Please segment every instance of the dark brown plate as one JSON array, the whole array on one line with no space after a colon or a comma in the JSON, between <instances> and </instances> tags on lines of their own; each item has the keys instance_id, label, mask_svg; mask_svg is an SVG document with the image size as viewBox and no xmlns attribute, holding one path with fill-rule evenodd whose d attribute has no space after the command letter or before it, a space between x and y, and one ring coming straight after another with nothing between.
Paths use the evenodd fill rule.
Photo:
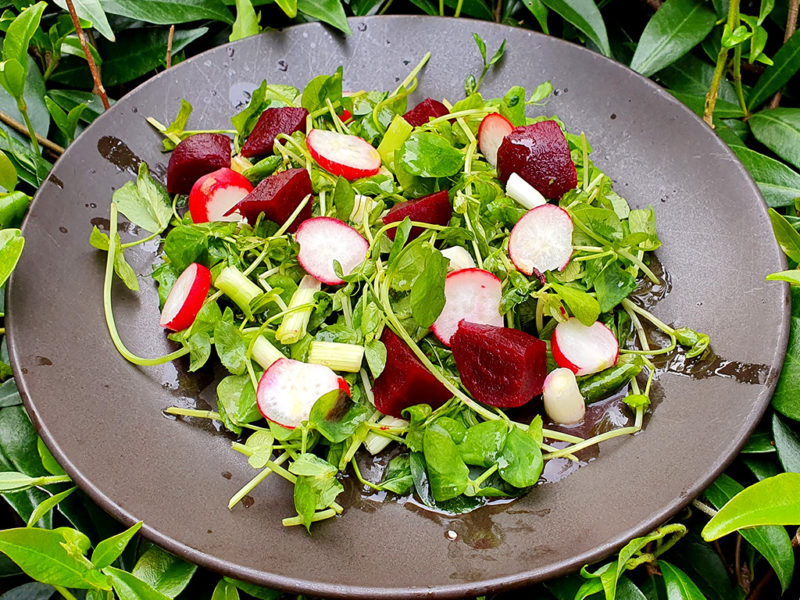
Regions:
<instances>
[{"instance_id":1,"label":"dark brown plate","mask_svg":"<svg viewBox=\"0 0 800 600\"><path fill-rule=\"evenodd\" d=\"M630 538L653 529L696 496L736 454L768 404L782 362L787 338L788 296L783 285L763 281L766 274L785 268L761 196L741 164L702 122L660 88L625 67L575 45L519 29L475 21L409 17L351 19L354 34L346 39L314 23L274 32L215 49L164 72L129 94L92 125L67 151L37 195L24 228L27 246L8 290L8 324L11 355L23 397L37 428L66 470L93 499L127 525L144 520L143 534L168 549L203 566L271 587L329 597L457 597L517 586L562 574L610 554ZM532 87L549 78L560 93L531 114L558 114L573 132L587 132L597 164L614 178L617 190L637 207L655 206L663 248L657 253L673 280L673 290L654 310L662 320L710 333L715 352L733 363L713 366L724 375L695 377L668 371L657 379L664 397L642 434L602 446L599 459L559 483L540 486L522 500L452 519L424 511L410 502L358 500L340 518L315 526L312 537L299 528L283 529L280 518L293 514L290 485L273 476L252 493L249 508L226 509L228 498L255 474L244 458L230 449L230 438L211 429L165 418L160 411L173 404L193 406L199 393L197 379L183 377L177 365L136 369L115 351L105 327L101 298L104 256L87 244L92 224L105 225L112 191L132 177L139 158L162 176L167 159L160 151L160 137L143 121L148 115L169 122L184 97L194 105L191 127L226 128L244 93L263 79L303 87L311 77L345 66L345 89L393 89L428 49L433 55L412 98L461 98L465 74L481 70L471 33L480 32L491 50L507 39L506 57L484 82L485 95L501 95L513 84ZM115 285L115 312L123 340L139 355L157 356L171 349L158 325L157 299L149 275L156 243L129 253L144 290L136 296ZM143 234L128 230L123 241Z\"/></svg>"}]
</instances>

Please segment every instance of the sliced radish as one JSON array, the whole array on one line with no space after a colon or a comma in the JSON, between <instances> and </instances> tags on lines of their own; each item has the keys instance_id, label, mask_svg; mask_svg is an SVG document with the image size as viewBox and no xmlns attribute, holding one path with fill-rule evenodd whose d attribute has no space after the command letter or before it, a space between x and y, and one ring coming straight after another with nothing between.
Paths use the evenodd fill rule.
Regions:
<instances>
[{"instance_id":1,"label":"sliced radish","mask_svg":"<svg viewBox=\"0 0 800 600\"><path fill-rule=\"evenodd\" d=\"M572 242L573 223L569 214L558 206L547 204L528 211L515 225L510 234L508 247L511 260L520 271L531 276L535 271L540 274L553 269L563 270L568 263L573 251Z\"/></svg>"},{"instance_id":2,"label":"sliced radish","mask_svg":"<svg viewBox=\"0 0 800 600\"><path fill-rule=\"evenodd\" d=\"M184 270L175 282L168 295L161 313L160 326L173 331L180 331L189 327L194 321L205 300L211 285L211 273L208 268L197 263L192 263Z\"/></svg>"},{"instance_id":3,"label":"sliced radish","mask_svg":"<svg viewBox=\"0 0 800 600\"><path fill-rule=\"evenodd\" d=\"M316 401L325 394L338 389L349 396L350 392L348 384L328 367L322 365L310 364L286 358L279 358L265 371L259 382L257 392L257 402L259 410L266 419L286 428L293 429L309 418L310 412Z\"/></svg>"},{"instance_id":4,"label":"sliced radish","mask_svg":"<svg viewBox=\"0 0 800 600\"><path fill-rule=\"evenodd\" d=\"M340 263L343 275L348 275L365 260L369 247L368 242L354 229L338 219L327 217L316 217L303 222L298 229L295 238L299 245L298 262L308 273L320 281L329 285L337 285L345 282L336 275L334 269L334 259Z\"/></svg>"},{"instance_id":5,"label":"sliced radish","mask_svg":"<svg viewBox=\"0 0 800 600\"><path fill-rule=\"evenodd\" d=\"M460 321L465 320L471 323L499 327L503 327L504 321L499 309L502 293L500 280L490 272L474 268L467 268L447 274L445 285L445 306L432 326L433 333L445 345L450 346L451 338L456 332Z\"/></svg>"},{"instance_id":6,"label":"sliced radish","mask_svg":"<svg viewBox=\"0 0 800 600\"><path fill-rule=\"evenodd\" d=\"M312 157L321 167L334 175L339 175L350 181L360 178L374 175L379 171L381 164L381 159L377 150L362 138L352 135L343 134L327 130L311 129L306 139L307 146Z\"/></svg>"},{"instance_id":7,"label":"sliced radish","mask_svg":"<svg viewBox=\"0 0 800 600\"><path fill-rule=\"evenodd\" d=\"M441 251L442 255L449 260L448 271L452 272L464 269L470 269L475 267L474 259L466 249L460 246L454 246Z\"/></svg>"},{"instance_id":8,"label":"sliced radish","mask_svg":"<svg viewBox=\"0 0 800 600\"><path fill-rule=\"evenodd\" d=\"M549 373L544 381L543 392L543 399L545 411L554 422L562 424L574 424L583 420L586 408L584 399L581 394L573 371L567 368L558 368Z\"/></svg>"},{"instance_id":9,"label":"sliced radish","mask_svg":"<svg viewBox=\"0 0 800 600\"><path fill-rule=\"evenodd\" d=\"M241 215L234 213L226 216L227 212L253 190L253 186L245 176L228 168L223 168L206 175L197 180L191 190L188 203L191 216L194 223L203 223L213 221L238 221L242 219Z\"/></svg>"},{"instance_id":10,"label":"sliced radish","mask_svg":"<svg viewBox=\"0 0 800 600\"><path fill-rule=\"evenodd\" d=\"M482 120L478 130L478 139L479 149L486 159L493 167L497 167L497 152L503 140L514 128L513 124L507 119L498 113L491 113Z\"/></svg>"},{"instance_id":11,"label":"sliced radish","mask_svg":"<svg viewBox=\"0 0 800 600\"><path fill-rule=\"evenodd\" d=\"M610 367L616 364L619 353L619 345L616 337L610 329L602 323L598 321L587 327L576 318L572 317L563 323L559 323L556 327L551 340L553 358L558 365L569 369L579 376L592 374Z\"/></svg>"},{"instance_id":12,"label":"sliced radish","mask_svg":"<svg viewBox=\"0 0 800 600\"><path fill-rule=\"evenodd\" d=\"M509 177L506 186L506 194L525 208L532 209L547 203L547 201L542 194L522 178L516 173L512 173Z\"/></svg>"}]
</instances>

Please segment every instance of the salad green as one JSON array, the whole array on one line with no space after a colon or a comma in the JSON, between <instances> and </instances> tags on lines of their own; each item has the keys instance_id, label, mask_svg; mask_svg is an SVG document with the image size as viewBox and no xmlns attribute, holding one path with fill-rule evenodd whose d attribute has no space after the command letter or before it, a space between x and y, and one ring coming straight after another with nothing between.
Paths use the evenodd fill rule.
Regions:
<instances>
[{"instance_id":1,"label":"salad green","mask_svg":"<svg viewBox=\"0 0 800 600\"><path fill-rule=\"evenodd\" d=\"M653 208L633 209L612 188L612 180L590 160L592 149L586 135L569 132L556 116L527 116L528 107L544 105L553 87L546 81L529 94L518 85L499 98L483 98L479 88L487 69L502 56L503 47L487 62L485 44L476 36L486 68L479 78L467 77L466 97L452 104L443 101L448 112L414 127L403 118L428 54L394 91L342 92L342 69L314 78L304 89L262 82L242 111L233 117L231 131L187 131L192 108L185 100L172 124L147 120L164 135L164 151L172 151L184 140L201 133L233 135L234 155L230 166L255 184L273 175L304 168L313 187L284 222L272 222L262 214L248 223L228 221L193 222L183 194L170 195L142 163L137 180L114 192L108 237L95 228L90 243L108 253L104 298L108 330L122 356L138 365L153 365L188 356L188 369L195 372L217 359L228 374L217 383L217 410L167 409L167 414L218 420L239 438L231 444L257 472L230 500L231 509L273 473L294 484L295 515L284 519L284 525L309 525L340 514L341 473L349 468L364 487L404 495L413 491L426 506L454 513L469 511L493 499L521 496L539 481L546 460L580 461L579 452L604 440L641 431L655 371L648 357L677 351L699 357L709 345L708 336L661 322L636 300L641 282L660 283L652 268L651 253L660 246ZM462 381L454 351L429 331L447 304L446 285L452 247L466 251L477 267L501 281L500 314L507 328L528 332L547 343L548 372L557 366L550 343L557 326L573 317L587 328L599 321L613 334L621 354L605 370L578 377L578 387L587 404L621 396L630 414L629 424L582 437L539 416L518 421L515 412L478 402ZM477 135L483 119L496 112L516 127L552 120L562 129L577 176L577 185L556 201L573 222L571 259L562 269L524 275L509 255L509 233L529 210L507 195L494 166L483 156ZM118 232L119 213L151 234L145 240L164 235L160 260L153 273L162 307L181 274L193 263L209 268L213 287L190 326L168 335L180 348L166 356L148 359L127 351L116 329L111 302L111 281L115 273L134 292L139 284L123 252L143 240L122 244ZM304 107L308 112L305 131L324 130L360 137L376 149L382 164L376 174L349 181L320 167L306 143L304 130L275 136L273 154L252 162L239 153L266 108ZM259 407L264 372L283 358L331 368L347 384L322 395L297 427L287 428L264 418ZM295 220L310 205L313 217L336 217L366 239L366 258L351 270L332 263L339 285L319 284L300 264ZM412 402L399 416L382 414L375 408L374 385L393 357L387 352L386 329L394 333L451 398L438 407ZM445 190L454 212L446 226L409 219L386 223L387 208ZM362 477L356 455L363 446L372 455L386 450L392 457L378 482ZM670 340L666 346L652 348L646 329L658 329Z\"/></svg>"}]
</instances>

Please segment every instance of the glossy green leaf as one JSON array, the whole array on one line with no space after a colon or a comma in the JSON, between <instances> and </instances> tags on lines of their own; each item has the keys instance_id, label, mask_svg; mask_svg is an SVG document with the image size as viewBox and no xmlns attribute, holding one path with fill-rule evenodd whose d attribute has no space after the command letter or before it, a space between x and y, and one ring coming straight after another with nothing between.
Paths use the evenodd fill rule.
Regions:
<instances>
[{"instance_id":1,"label":"glossy green leaf","mask_svg":"<svg viewBox=\"0 0 800 600\"><path fill-rule=\"evenodd\" d=\"M663 560L659 560L658 564L663 576L667 596L667 600L706 600L704 595L700 591L692 580L681 570Z\"/></svg>"},{"instance_id":2,"label":"glossy green leaf","mask_svg":"<svg viewBox=\"0 0 800 600\"><path fill-rule=\"evenodd\" d=\"M51 586L37 582L33 582L14 587L0 596L0 600L51 600L55 593L55 589Z\"/></svg>"},{"instance_id":3,"label":"glossy green leaf","mask_svg":"<svg viewBox=\"0 0 800 600\"><path fill-rule=\"evenodd\" d=\"M5 190L9 192L13 191L16 186L17 180L17 174L16 169L11 161L5 153L0 152L0 184Z\"/></svg>"},{"instance_id":4,"label":"glossy green leaf","mask_svg":"<svg viewBox=\"0 0 800 600\"><path fill-rule=\"evenodd\" d=\"M522 0L522 4L527 8L537 21L543 33L549 34L549 28L547 20L548 16L548 8L544 5L543 0Z\"/></svg>"},{"instance_id":5,"label":"glossy green leaf","mask_svg":"<svg viewBox=\"0 0 800 600\"><path fill-rule=\"evenodd\" d=\"M543 5L558 14L565 20L574 26L590 39L600 50L606 56L611 56L611 51L603 18L594 0L542 0Z\"/></svg>"},{"instance_id":6,"label":"glossy green leaf","mask_svg":"<svg viewBox=\"0 0 800 600\"><path fill-rule=\"evenodd\" d=\"M735 145L731 147L755 181L769 206L774 207L791 206L796 198L800 197L800 174L781 162L765 155L740 145Z\"/></svg>"},{"instance_id":7,"label":"glossy green leaf","mask_svg":"<svg viewBox=\"0 0 800 600\"><path fill-rule=\"evenodd\" d=\"M139 559L131 573L145 582L155 590L170 598L174 598L184 590L192 578L196 570L197 566L183 560L156 546L152 546Z\"/></svg>"},{"instance_id":8,"label":"glossy green leaf","mask_svg":"<svg viewBox=\"0 0 800 600\"><path fill-rule=\"evenodd\" d=\"M747 99L747 103L750 110L757 107L786 85L800 68L800 31L796 31L792 36L773 56L773 65L767 67L756 82Z\"/></svg>"},{"instance_id":9,"label":"glossy green leaf","mask_svg":"<svg viewBox=\"0 0 800 600\"><path fill-rule=\"evenodd\" d=\"M132 538L141 528L143 522L138 522L126 530L116 535L102 541L97 544L91 556L91 560L97 569L102 569L111 565L123 552Z\"/></svg>"},{"instance_id":10,"label":"glossy green leaf","mask_svg":"<svg viewBox=\"0 0 800 600\"><path fill-rule=\"evenodd\" d=\"M5 229L0 231L0 286L2 286L8 278L15 267L20 257L24 247L25 241L19 229Z\"/></svg>"},{"instance_id":11,"label":"glossy green leaf","mask_svg":"<svg viewBox=\"0 0 800 600\"><path fill-rule=\"evenodd\" d=\"M34 129L38 134L47 137L50 126L50 116L45 103L45 82L38 66L32 57L28 57L27 74L25 78L23 98L27 106L28 114ZM25 120L17 105L17 101L4 89L0 88L0 110L21 123ZM20 140L24 140L25 145L29 144L27 138L3 125L7 131L12 131L11 135Z\"/></svg>"},{"instance_id":12,"label":"glossy green leaf","mask_svg":"<svg viewBox=\"0 0 800 600\"><path fill-rule=\"evenodd\" d=\"M0 551L8 556L30 577L40 582L72 588L83 589L100 588L105 589L109 588L106 578L81 556L73 534L80 534L76 531L64 528L55 530L32 528L19 528L0 531ZM78 544L83 545L82 539Z\"/></svg>"},{"instance_id":13,"label":"glossy green leaf","mask_svg":"<svg viewBox=\"0 0 800 600\"><path fill-rule=\"evenodd\" d=\"M772 425L774 440L779 459L785 471L789 472L800 473L800 436L786 423L776 414L773 414Z\"/></svg>"},{"instance_id":14,"label":"glossy green leaf","mask_svg":"<svg viewBox=\"0 0 800 600\"><path fill-rule=\"evenodd\" d=\"M649 76L670 64L685 54L704 39L712 29L716 20L714 12L701 0L668 0L648 22L641 36L631 63L631 68L645 76Z\"/></svg>"},{"instance_id":15,"label":"glossy green leaf","mask_svg":"<svg viewBox=\"0 0 800 600\"><path fill-rule=\"evenodd\" d=\"M464 157L462 153L447 141L444 137L432 132L419 132L411 135L403 144L399 152L399 159L404 169L413 175L424 177L446 177L454 175L460 171L464 162Z\"/></svg>"},{"instance_id":16,"label":"glossy green leaf","mask_svg":"<svg viewBox=\"0 0 800 600\"><path fill-rule=\"evenodd\" d=\"M236 18L233 25L231 34L228 41L234 41L258 34L260 31L259 19L250 0L236 0Z\"/></svg>"},{"instance_id":17,"label":"glossy green leaf","mask_svg":"<svg viewBox=\"0 0 800 600\"><path fill-rule=\"evenodd\" d=\"M435 500L441 502L455 498L460 495L466 490L469 480L469 470L461 457L457 447L448 434L438 429L426 428L424 435L424 455L431 491Z\"/></svg>"},{"instance_id":18,"label":"glossy green leaf","mask_svg":"<svg viewBox=\"0 0 800 600\"><path fill-rule=\"evenodd\" d=\"M753 114L748 123L755 138L776 154L796 167L800 168L800 109L794 108L777 108L762 111Z\"/></svg>"},{"instance_id":19,"label":"glossy green leaf","mask_svg":"<svg viewBox=\"0 0 800 600\"><path fill-rule=\"evenodd\" d=\"M113 193L113 200L116 204L118 209L129 221L151 233L161 233L169 223L172 214L170 198L164 187L151 176L146 163L141 161L136 183L130 181Z\"/></svg>"},{"instance_id":20,"label":"glossy green leaf","mask_svg":"<svg viewBox=\"0 0 800 600\"><path fill-rule=\"evenodd\" d=\"M119 15L153 24L164 25L178 24L207 19L232 24L234 20L230 12L220 0L102 0L103 7L107 13Z\"/></svg>"},{"instance_id":21,"label":"glossy green leaf","mask_svg":"<svg viewBox=\"0 0 800 600\"><path fill-rule=\"evenodd\" d=\"M28 49L31 41L40 23L43 12L46 6L46 2L40 2L21 11L19 15L13 20L6 30L2 50L3 61L14 60L24 66L28 64Z\"/></svg>"},{"instance_id":22,"label":"glossy green leaf","mask_svg":"<svg viewBox=\"0 0 800 600\"><path fill-rule=\"evenodd\" d=\"M335 390L324 395L317 400L310 411L309 423L319 431L325 438L334 443L344 441L354 433L361 423L365 421L371 412L367 406L353 402L345 393L339 390Z\"/></svg>"},{"instance_id":23,"label":"glossy green leaf","mask_svg":"<svg viewBox=\"0 0 800 600\"><path fill-rule=\"evenodd\" d=\"M258 586L250 583L232 579L226 576L225 580L234 585L240 590L258 600L279 600L283 594L278 591Z\"/></svg>"},{"instance_id":24,"label":"glossy green leaf","mask_svg":"<svg viewBox=\"0 0 800 600\"><path fill-rule=\"evenodd\" d=\"M745 489L728 502L706 525L701 533L706 541L712 541L740 529L765 525L800 525L800 473L783 473L776 476L765 479Z\"/></svg>"},{"instance_id":25,"label":"glossy green leaf","mask_svg":"<svg viewBox=\"0 0 800 600\"><path fill-rule=\"evenodd\" d=\"M338 29L348 35L353 34L347 22L343 4L338 0L297 0L297 7L298 11L312 18L317 19Z\"/></svg>"},{"instance_id":26,"label":"glossy green leaf","mask_svg":"<svg viewBox=\"0 0 800 600\"><path fill-rule=\"evenodd\" d=\"M297 0L276 0L276 3L290 19L294 19L297 14Z\"/></svg>"},{"instance_id":27,"label":"glossy green leaf","mask_svg":"<svg viewBox=\"0 0 800 600\"><path fill-rule=\"evenodd\" d=\"M742 530L741 534L751 545L770 562L785 592L791 581L795 563L791 541L784 527L776 526L765 526ZM705 493L709 501L718 509L743 490L743 486L727 475L722 474Z\"/></svg>"},{"instance_id":28,"label":"glossy green leaf","mask_svg":"<svg viewBox=\"0 0 800 600\"><path fill-rule=\"evenodd\" d=\"M237 587L224 579L219 581L215 587L210 600L239 600L239 592Z\"/></svg>"},{"instance_id":29,"label":"glossy green leaf","mask_svg":"<svg viewBox=\"0 0 800 600\"><path fill-rule=\"evenodd\" d=\"M784 253L791 259L796 262L800 262L800 235L786 219L786 218L782 215L770 207L769 213L774 233L779 244Z\"/></svg>"},{"instance_id":30,"label":"glossy green leaf","mask_svg":"<svg viewBox=\"0 0 800 600\"><path fill-rule=\"evenodd\" d=\"M784 415L796 421L800 421L800 396L797 392L800 387L800 318L792 316L790 323L789 341L782 371L773 396L772 405L775 409ZM800 294L793 292L793 299Z\"/></svg>"},{"instance_id":31,"label":"glossy green leaf","mask_svg":"<svg viewBox=\"0 0 800 600\"><path fill-rule=\"evenodd\" d=\"M102 4L102 0L73 0L73 4L78 17L84 20L91 22L94 29L109 41L114 42L115 38L114 34L110 26ZM67 9L67 4L66 0L54 0L54 3L66 11Z\"/></svg>"},{"instance_id":32,"label":"glossy green leaf","mask_svg":"<svg viewBox=\"0 0 800 600\"><path fill-rule=\"evenodd\" d=\"M141 580L131 573L112 567L107 567L104 571L110 577L114 590L117 594L120 600L169 600L169 597L154 589L147 583Z\"/></svg>"}]
</instances>

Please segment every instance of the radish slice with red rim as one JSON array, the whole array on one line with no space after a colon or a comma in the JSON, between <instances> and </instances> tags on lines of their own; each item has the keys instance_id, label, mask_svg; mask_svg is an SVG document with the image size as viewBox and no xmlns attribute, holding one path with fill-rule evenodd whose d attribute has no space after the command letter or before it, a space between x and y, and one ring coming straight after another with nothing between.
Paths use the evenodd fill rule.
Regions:
<instances>
[{"instance_id":1,"label":"radish slice with red rim","mask_svg":"<svg viewBox=\"0 0 800 600\"><path fill-rule=\"evenodd\" d=\"M265 371L259 382L257 392L257 402L259 410L266 419L286 428L293 429L308 419L312 408L318 399L324 395L337 389L349 396L351 391L344 379L338 376L327 366L305 363L291 359L279 358Z\"/></svg>"},{"instance_id":2,"label":"radish slice with red rim","mask_svg":"<svg viewBox=\"0 0 800 600\"><path fill-rule=\"evenodd\" d=\"M334 175L339 175L350 181L360 178L375 175L379 171L381 164L381 157L376 149L360 137L326 130L313 129L308 134L306 141L307 146L312 157L322 168Z\"/></svg>"},{"instance_id":3,"label":"radish slice with red rim","mask_svg":"<svg viewBox=\"0 0 800 600\"><path fill-rule=\"evenodd\" d=\"M513 124L507 119L498 113L491 113L482 120L478 130L478 139L479 149L486 159L493 167L497 167L497 152L505 136L512 132L514 128Z\"/></svg>"},{"instance_id":4,"label":"radish slice with red rim","mask_svg":"<svg viewBox=\"0 0 800 600\"><path fill-rule=\"evenodd\" d=\"M549 270L563 270L568 263L573 251L572 243L573 223L568 213L557 205L545 204L526 212L515 225L510 233L508 248L510 258L519 271L531 276L535 271L541 274Z\"/></svg>"},{"instance_id":5,"label":"radish slice with red rim","mask_svg":"<svg viewBox=\"0 0 800 600\"><path fill-rule=\"evenodd\" d=\"M183 271L173 285L168 295L161 313L160 326L173 331L180 331L192 325L206 298L211 285L211 274L208 268L197 263L192 263Z\"/></svg>"},{"instance_id":6,"label":"radish slice with red rim","mask_svg":"<svg viewBox=\"0 0 800 600\"><path fill-rule=\"evenodd\" d=\"M616 364L619 353L619 345L616 337L606 325L598 321L589 326L583 325L577 318L573 317L563 323L559 323L556 327L551 340L553 358L558 365L569 369L579 376L592 374L610 367Z\"/></svg>"},{"instance_id":7,"label":"radish slice with red rim","mask_svg":"<svg viewBox=\"0 0 800 600\"><path fill-rule=\"evenodd\" d=\"M241 174L228 168L222 168L218 170L203 176L195 182L190 192L188 206L194 223L202 223L214 221L242 221L242 215L235 213L225 215L229 210L237 204L253 190L253 186L248 179Z\"/></svg>"},{"instance_id":8,"label":"radish slice with red rim","mask_svg":"<svg viewBox=\"0 0 800 600\"><path fill-rule=\"evenodd\" d=\"M327 217L316 217L303 222L298 229L295 238L299 245L298 262L308 273L320 281L329 285L337 285L345 282L334 272L334 259L340 263L343 275L348 275L365 260L369 247L368 242L354 229L338 219Z\"/></svg>"},{"instance_id":9,"label":"radish slice with red rim","mask_svg":"<svg viewBox=\"0 0 800 600\"><path fill-rule=\"evenodd\" d=\"M445 306L432 326L433 334L444 344L449 346L452 337L456 332L460 321L465 320L471 323L503 327L504 321L499 309L502 293L500 280L490 272L475 268L468 268L452 272L447 275L445 283Z\"/></svg>"}]
</instances>

